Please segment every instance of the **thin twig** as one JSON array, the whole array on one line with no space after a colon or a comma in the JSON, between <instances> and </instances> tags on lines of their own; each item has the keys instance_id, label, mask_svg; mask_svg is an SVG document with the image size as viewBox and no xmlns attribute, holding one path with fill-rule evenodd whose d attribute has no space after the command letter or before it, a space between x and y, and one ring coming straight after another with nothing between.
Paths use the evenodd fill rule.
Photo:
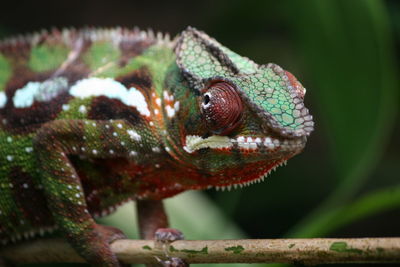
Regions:
<instances>
[{"instance_id":1,"label":"thin twig","mask_svg":"<svg viewBox=\"0 0 400 267\"><path fill-rule=\"evenodd\" d=\"M183 240L173 242L168 249L168 256L181 258L190 263L295 263L309 264L332 263L353 263L400 262L400 238L357 238L349 239L317 238L315 239L282 239L226 240ZM58 239L48 239L33 241L4 248L0 252L0 256L13 263L74 262L84 262L65 241ZM162 247L150 240L118 240L112 244L112 249L121 261L128 263L147 263L154 262L156 258L165 258L165 253Z\"/></svg>"}]
</instances>

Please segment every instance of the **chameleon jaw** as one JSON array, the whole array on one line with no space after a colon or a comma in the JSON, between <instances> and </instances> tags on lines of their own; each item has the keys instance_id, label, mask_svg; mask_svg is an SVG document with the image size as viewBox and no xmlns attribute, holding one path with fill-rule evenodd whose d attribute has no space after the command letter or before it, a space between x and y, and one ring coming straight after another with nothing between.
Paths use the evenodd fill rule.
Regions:
<instances>
[{"instance_id":1,"label":"chameleon jaw","mask_svg":"<svg viewBox=\"0 0 400 267\"><path fill-rule=\"evenodd\" d=\"M245 187L258 183L264 182L265 178L267 178L273 170L274 171L279 167L287 164L287 159L283 159L258 177L257 178L246 181L233 184L224 185L218 186L211 186L207 189L215 188L217 192L218 191L223 191L228 190L226 191L231 191L231 189L236 189Z\"/></svg>"},{"instance_id":2,"label":"chameleon jaw","mask_svg":"<svg viewBox=\"0 0 400 267\"><path fill-rule=\"evenodd\" d=\"M301 150L304 146L306 141L305 137L293 139L288 139L280 140L276 138L268 137L248 137L240 136L235 139L230 138L226 136L222 136L214 135L206 138L196 135L186 135L186 145L183 147L186 152L191 153L203 148L208 148L224 150L234 147L238 147L239 149L251 152L251 151L274 150L278 149L282 151L292 151Z\"/></svg>"}]
</instances>

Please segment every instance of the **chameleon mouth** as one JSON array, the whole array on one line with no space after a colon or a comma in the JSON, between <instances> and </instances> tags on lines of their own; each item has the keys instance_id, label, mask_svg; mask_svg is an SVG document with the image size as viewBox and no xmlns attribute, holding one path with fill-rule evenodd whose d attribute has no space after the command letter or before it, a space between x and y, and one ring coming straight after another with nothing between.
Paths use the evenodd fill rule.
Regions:
<instances>
[{"instance_id":1,"label":"chameleon mouth","mask_svg":"<svg viewBox=\"0 0 400 267\"><path fill-rule=\"evenodd\" d=\"M286 151L291 152L303 149L305 145L306 141L306 137L302 137L290 139L285 139L281 140L276 138L270 137L250 137L240 136L235 139L230 138L226 136L213 135L209 137L205 138L195 135L187 135L186 138L186 145L184 146L184 150L189 153L193 153L198 150L204 148L208 148L220 150L225 150L233 148L237 148L246 152L258 151L263 152L268 152L279 151L284 152Z\"/></svg>"}]
</instances>

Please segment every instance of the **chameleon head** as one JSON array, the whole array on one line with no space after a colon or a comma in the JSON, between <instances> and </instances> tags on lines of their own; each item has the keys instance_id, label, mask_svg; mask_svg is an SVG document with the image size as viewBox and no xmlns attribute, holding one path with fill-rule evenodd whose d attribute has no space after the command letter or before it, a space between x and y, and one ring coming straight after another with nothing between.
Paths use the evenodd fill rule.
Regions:
<instances>
[{"instance_id":1,"label":"chameleon head","mask_svg":"<svg viewBox=\"0 0 400 267\"><path fill-rule=\"evenodd\" d=\"M301 151L305 145L307 136L313 131L313 122L312 117L303 103L305 89L291 73L274 64L259 65L248 59L233 52L205 34L192 28L188 28L181 36L176 47L177 63L185 79L197 96L197 105L190 108L199 112L187 112L191 114L202 114L192 116L191 121L199 123L187 124L181 132L181 140L186 156L195 167L207 171L208 175L202 182L218 187L242 185L261 180L273 169Z\"/></svg>"}]
</instances>

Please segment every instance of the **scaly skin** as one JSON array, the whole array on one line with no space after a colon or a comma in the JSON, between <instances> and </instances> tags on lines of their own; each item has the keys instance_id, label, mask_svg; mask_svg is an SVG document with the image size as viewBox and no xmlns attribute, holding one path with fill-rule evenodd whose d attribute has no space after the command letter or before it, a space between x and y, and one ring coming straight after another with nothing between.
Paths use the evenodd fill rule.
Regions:
<instances>
[{"instance_id":1,"label":"scaly skin","mask_svg":"<svg viewBox=\"0 0 400 267\"><path fill-rule=\"evenodd\" d=\"M264 178L269 171L301 151L313 127L312 119L303 103L305 90L292 74L273 64L259 65L231 51L203 33L191 27L173 40L137 30L116 29L112 30L72 30L56 31L3 41L0 46L0 240L4 244L58 229L89 263L100 266L120 266L109 246L110 241L124 236L118 230L96 224L93 218L109 214L121 203L131 199L156 203L154 210L160 210L160 200L186 190L242 186ZM161 221L147 224L146 237L157 228L166 228L166 221L160 211ZM157 212L148 212L154 214L150 220L157 220ZM141 224L146 225L145 218L141 218Z\"/></svg>"}]
</instances>

